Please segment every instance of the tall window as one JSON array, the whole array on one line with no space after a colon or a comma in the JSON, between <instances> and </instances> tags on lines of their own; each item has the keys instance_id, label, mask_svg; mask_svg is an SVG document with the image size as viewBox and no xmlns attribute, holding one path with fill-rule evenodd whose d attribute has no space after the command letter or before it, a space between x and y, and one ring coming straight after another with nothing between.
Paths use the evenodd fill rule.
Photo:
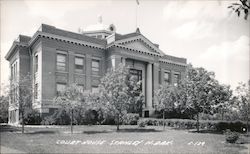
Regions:
<instances>
[{"instance_id":1,"label":"tall window","mask_svg":"<svg viewBox=\"0 0 250 154\"><path fill-rule=\"evenodd\" d=\"M100 67L100 61L98 60L93 59L92 62L92 75L99 75Z\"/></svg>"},{"instance_id":2,"label":"tall window","mask_svg":"<svg viewBox=\"0 0 250 154\"><path fill-rule=\"evenodd\" d=\"M38 97L38 83L36 83L34 87L34 98L37 99Z\"/></svg>"},{"instance_id":3,"label":"tall window","mask_svg":"<svg viewBox=\"0 0 250 154\"><path fill-rule=\"evenodd\" d=\"M11 67L11 79L15 80L16 78L17 71L16 62L14 62Z\"/></svg>"},{"instance_id":4,"label":"tall window","mask_svg":"<svg viewBox=\"0 0 250 154\"><path fill-rule=\"evenodd\" d=\"M84 63L84 59L81 57L75 57L75 72L78 73L83 73Z\"/></svg>"},{"instance_id":5,"label":"tall window","mask_svg":"<svg viewBox=\"0 0 250 154\"><path fill-rule=\"evenodd\" d=\"M164 81L165 83L170 84L170 72L164 72Z\"/></svg>"},{"instance_id":6,"label":"tall window","mask_svg":"<svg viewBox=\"0 0 250 154\"><path fill-rule=\"evenodd\" d=\"M178 86L178 85L180 81L180 74L176 74L178 73L174 74L174 79L173 83L174 81L174 86Z\"/></svg>"},{"instance_id":7,"label":"tall window","mask_svg":"<svg viewBox=\"0 0 250 154\"><path fill-rule=\"evenodd\" d=\"M59 95L63 94L63 92L64 92L66 87L66 83L58 83L56 84L57 96L61 96Z\"/></svg>"},{"instance_id":8,"label":"tall window","mask_svg":"<svg viewBox=\"0 0 250 154\"><path fill-rule=\"evenodd\" d=\"M158 76L158 81L160 85L161 83L161 71L159 71Z\"/></svg>"},{"instance_id":9,"label":"tall window","mask_svg":"<svg viewBox=\"0 0 250 154\"><path fill-rule=\"evenodd\" d=\"M56 66L57 64L57 70L60 71L66 71L66 55L62 54L57 54L57 61Z\"/></svg>"},{"instance_id":10,"label":"tall window","mask_svg":"<svg viewBox=\"0 0 250 154\"><path fill-rule=\"evenodd\" d=\"M34 72L36 73L38 70L38 55L36 55L34 59Z\"/></svg>"}]
</instances>

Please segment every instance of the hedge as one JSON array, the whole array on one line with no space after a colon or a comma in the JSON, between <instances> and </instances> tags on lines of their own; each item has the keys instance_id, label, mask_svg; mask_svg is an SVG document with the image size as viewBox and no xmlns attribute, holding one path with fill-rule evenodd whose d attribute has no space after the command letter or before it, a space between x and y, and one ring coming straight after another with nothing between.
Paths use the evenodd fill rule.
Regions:
<instances>
[{"instance_id":1,"label":"hedge","mask_svg":"<svg viewBox=\"0 0 250 154\"><path fill-rule=\"evenodd\" d=\"M209 120L201 120L200 119L199 124L200 129L207 130L211 130L215 131L222 132L228 129L232 131L238 132L245 132L247 129L247 126L246 122L240 121L234 121L230 122L226 121L219 121L213 120L215 121ZM182 129L195 129L196 127L196 120L184 119L168 119L162 120L164 119L146 118L142 118L138 120L138 125L158 126L163 126L164 122L166 127L167 126ZM248 129L250 128L250 124L248 124ZM244 131L243 130L244 127L246 130ZM140 123L145 123L143 124Z\"/></svg>"}]
</instances>

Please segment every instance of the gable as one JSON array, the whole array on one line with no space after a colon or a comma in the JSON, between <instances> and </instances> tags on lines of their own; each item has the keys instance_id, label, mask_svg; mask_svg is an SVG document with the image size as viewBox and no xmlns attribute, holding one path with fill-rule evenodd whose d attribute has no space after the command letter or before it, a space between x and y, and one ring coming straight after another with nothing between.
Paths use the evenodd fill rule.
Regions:
<instances>
[{"instance_id":1,"label":"gable","mask_svg":"<svg viewBox=\"0 0 250 154\"><path fill-rule=\"evenodd\" d=\"M158 54L160 55L164 55L162 51L158 48L150 41L145 37L144 36L140 34L140 35L129 37L128 38L116 41L115 42L126 47L132 48L133 49L143 51L145 52L150 51L148 52Z\"/></svg>"},{"instance_id":2,"label":"gable","mask_svg":"<svg viewBox=\"0 0 250 154\"><path fill-rule=\"evenodd\" d=\"M151 52L158 53L152 49L145 43L139 40L136 41L130 42L129 42L125 44L122 44L125 46L133 49L142 51L147 52Z\"/></svg>"}]
</instances>

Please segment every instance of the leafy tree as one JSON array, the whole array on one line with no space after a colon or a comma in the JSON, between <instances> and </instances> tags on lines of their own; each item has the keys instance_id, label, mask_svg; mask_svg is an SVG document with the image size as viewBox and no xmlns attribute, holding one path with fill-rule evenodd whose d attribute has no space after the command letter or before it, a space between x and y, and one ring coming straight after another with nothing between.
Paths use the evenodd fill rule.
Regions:
<instances>
[{"instance_id":1,"label":"leafy tree","mask_svg":"<svg viewBox=\"0 0 250 154\"><path fill-rule=\"evenodd\" d=\"M128 74L128 80L126 80L126 84L128 87L128 93L130 100L129 100L131 104L130 105L128 111L130 113L139 113L139 115L142 115L142 110L144 102L144 96L141 90L141 82L143 81L137 81L135 77L130 74Z\"/></svg>"},{"instance_id":2,"label":"leafy tree","mask_svg":"<svg viewBox=\"0 0 250 154\"><path fill-rule=\"evenodd\" d=\"M155 91L155 98L158 103L156 107L158 111L159 110L162 111L163 115L163 119L165 119L165 112L173 111L176 103L177 101L177 91L176 87L171 85L165 84L163 85L161 85L159 89ZM165 122L164 124L164 130L165 128Z\"/></svg>"},{"instance_id":3,"label":"leafy tree","mask_svg":"<svg viewBox=\"0 0 250 154\"><path fill-rule=\"evenodd\" d=\"M240 115L240 119L241 119L247 122L247 127L250 119L250 113L249 115L250 110L250 99L249 101L250 95L250 79L248 85L244 83L239 83L239 85L236 89L236 97L237 101L236 99L237 108L238 110Z\"/></svg>"},{"instance_id":4,"label":"leafy tree","mask_svg":"<svg viewBox=\"0 0 250 154\"><path fill-rule=\"evenodd\" d=\"M221 114L221 120L224 120L224 113L229 112L229 111L232 106L232 90L230 90L230 86L224 85L216 84L213 90L213 97L214 105L213 107L214 111Z\"/></svg>"},{"instance_id":5,"label":"leafy tree","mask_svg":"<svg viewBox=\"0 0 250 154\"><path fill-rule=\"evenodd\" d=\"M29 73L28 75L20 76L16 79L11 80L10 85L9 92L10 98L11 96L11 101L10 105L14 107L19 109L19 113L22 125L22 133L24 133L24 129L25 121L24 123L25 115L26 115L25 112L29 111L30 108L32 108L33 89L32 84L32 77Z\"/></svg>"},{"instance_id":6,"label":"leafy tree","mask_svg":"<svg viewBox=\"0 0 250 154\"><path fill-rule=\"evenodd\" d=\"M130 105L134 102L135 97L131 96L130 93L130 85L135 82L133 82L131 78L127 77L129 76L129 70L124 65L120 64L116 69L112 70L105 75L101 80L100 89L100 94L101 96L103 109L110 114L115 117L117 126L117 130L119 130L119 126L123 119L124 115L126 115ZM136 86L138 84L136 84L132 86Z\"/></svg>"},{"instance_id":7,"label":"leafy tree","mask_svg":"<svg viewBox=\"0 0 250 154\"><path fill-rule=\"evenodd\" d=\"M8 121L8 113L9 101L9 97L7 96L0 96L0 123L7 123Z\"/></svg>"},{"instance_id":8,"label":"leafy tree","mask_svg":"<svg viewBox=\"0 0 250 154\"><path fill-rule=\"evenodd\" d=\"M244 12L244 19L247 20L249 12L250 6L250 0L239 0L239 2L231 3L231 5L227 7L230 9L236 13L237 13L238 17L240 16L241 12Z\"/></svg>"},{"instance_id":9,"label":"leafy tree","mask_svg":"<svg viewBox=\"0 0 250 154\"><path fill-rule=\"evenodd\" d=\"M197 125L196 123L197 129L198 132L199 130L199 114L204 112L205 113L210 113L211 110L214 102L212 101L214 93L213 92L214 87L216 83L216 81L214 78L214 74L215 73L206 71L204 68L195 68L190 65L189 64L187 71L187 77L184 82L185 86L185 90L187 94L186 107L188 110L192 111L193 114L196 115Z\"/></svg>"},{"instance_id":10,"label":"leafy tree","mask_svg":"<svg viewBox=\"0 0 250 154\"><path fill-rule=\"evenodd\" d=\"M71 133L73 133L73 126L74 114L74 110L78 110L76 109L83 107L87 107L87 105L84 100L83 91L83 89L78 86L78 85L74 83L69 86L66 87L64 91L60 94L59 95L59 96L55 98L55 103L59 105L70 115L71 115L70 121L71 129Z\"/></svg>"}]
</instances>

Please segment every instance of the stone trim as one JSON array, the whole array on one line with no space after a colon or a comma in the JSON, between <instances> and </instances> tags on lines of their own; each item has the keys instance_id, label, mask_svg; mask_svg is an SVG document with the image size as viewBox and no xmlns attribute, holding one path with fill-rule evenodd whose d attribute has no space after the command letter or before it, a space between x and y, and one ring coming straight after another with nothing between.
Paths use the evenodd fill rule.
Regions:
<instances>
[{"instance_id":1,"label":"stone trim","mask_svg":"<svg viewBox=\"0 0 250 154\"><path fill-rule=\"evenodd\" d=\"M159 62L164 63L170 64L182 67L186 67L187 65L187 64L176 62L164 59L160 59Z\"/></svg>"}]
</instances>

